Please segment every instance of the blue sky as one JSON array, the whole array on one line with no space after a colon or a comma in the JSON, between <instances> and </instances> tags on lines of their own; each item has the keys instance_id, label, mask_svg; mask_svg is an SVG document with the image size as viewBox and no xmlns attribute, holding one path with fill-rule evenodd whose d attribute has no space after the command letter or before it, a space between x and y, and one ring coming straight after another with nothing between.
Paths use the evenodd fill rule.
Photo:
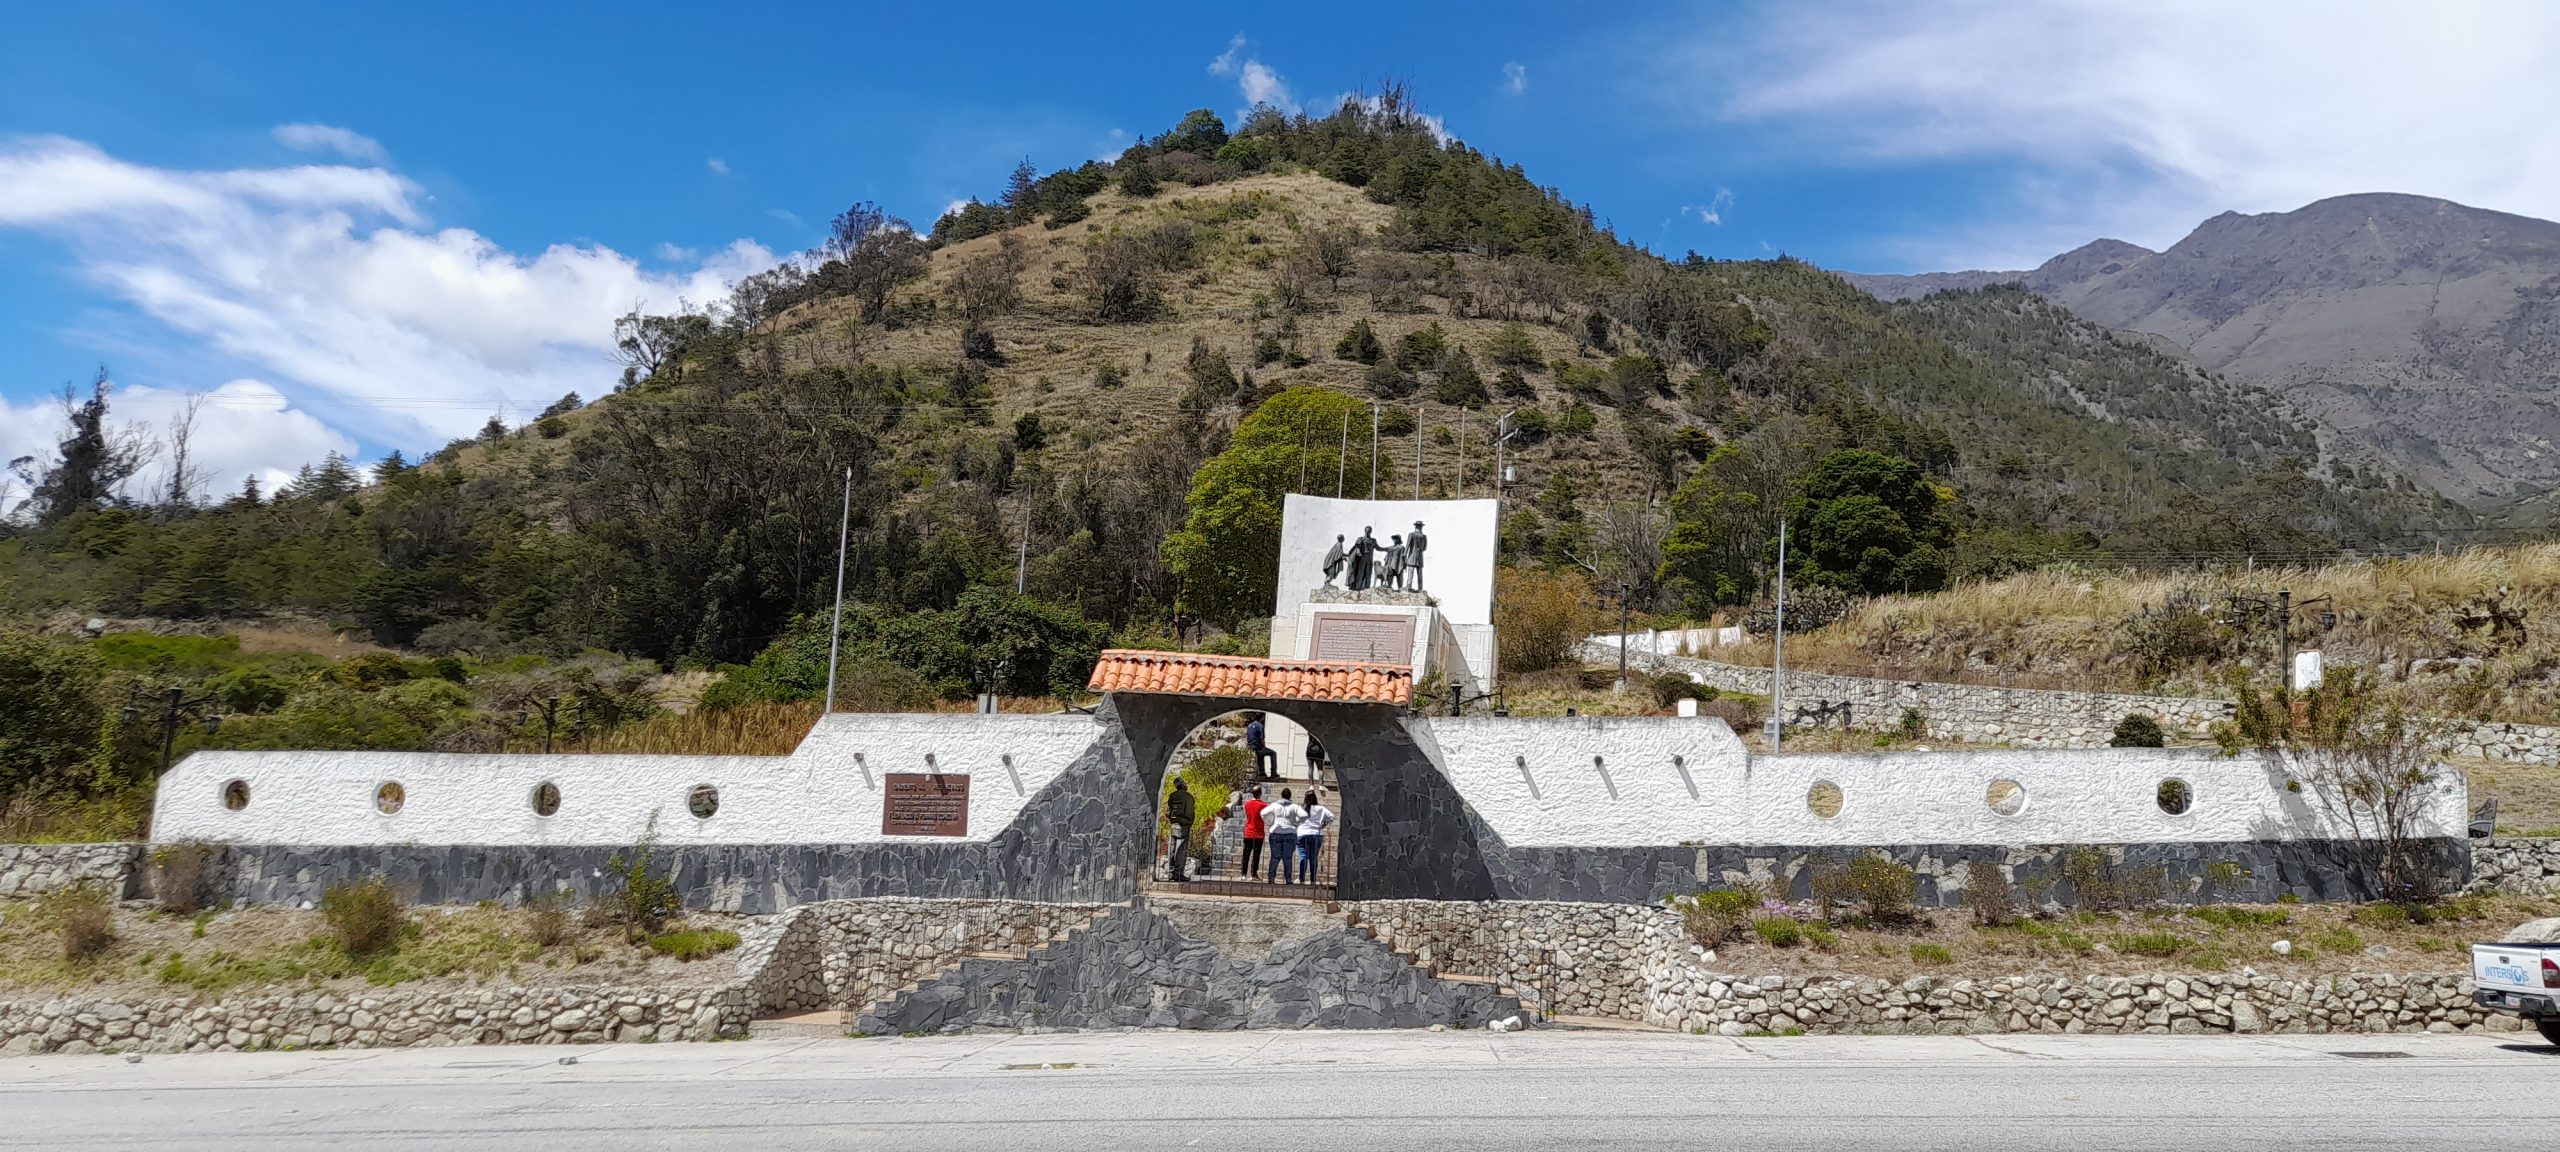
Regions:
<instances>
[{"instance_id":1,"label":"blue sky","mask_svg":"<svg viewBox=\"0 0 2560 1152\"><path fill-rule=\"evenodd\" d=\"M875 199L923 227L955 198L991 194L1020 157L1047 169L1103 156L1203 105L1233 116L1255 95L1320 112L1348 91L1398 77L1459 137L1528 169L1657 251L1751 258L1783 251L1855 271L2025 265L2102 234L2163 246L2213 211L2280 211L2329 194L2392 189L2560 217L2560 148L2539 118L2560 96L2560 6L2336 4L1723 4L1615 14L1527 4L1218 6L713 6L637 3L377 6L93 3L20 7L0 58L0 457L44 450L55 422L45 394L109 364L136 420L153 423L200 394L218 487L337 448L363 456L429 449L498 413L517 420L565 390L606 391L605 325L631 303L713 298L727 280L814 243L826 218L854 200Z\"/></svg>"}]
</instances>

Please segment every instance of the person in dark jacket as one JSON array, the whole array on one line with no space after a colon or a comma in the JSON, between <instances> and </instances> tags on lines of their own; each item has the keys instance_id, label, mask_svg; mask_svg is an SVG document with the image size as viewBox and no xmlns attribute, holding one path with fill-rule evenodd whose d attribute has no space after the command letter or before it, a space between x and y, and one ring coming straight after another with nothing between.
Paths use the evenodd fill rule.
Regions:
<instances>
[{"instance_id":1,"label":"person in dark jacket","mask_svg":"<svg viewBox=\"0 0 2560 1152\"><path fill-rule=\"evenodd\" d=\"M1188 845L1196 815L1196 802L1182 779L1176 778L1166 804L1166 816L1169 826L1168 876L1174 882L1185 882L1189 854Z\"/></svg>"}]
</instances>

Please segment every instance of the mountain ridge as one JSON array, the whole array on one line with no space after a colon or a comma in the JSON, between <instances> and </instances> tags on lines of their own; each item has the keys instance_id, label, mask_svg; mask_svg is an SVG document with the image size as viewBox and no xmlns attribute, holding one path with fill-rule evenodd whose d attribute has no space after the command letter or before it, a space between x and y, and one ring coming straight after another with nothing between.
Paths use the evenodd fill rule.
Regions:
<instances>
[{"instance_id":1,"label":"mountain ridge","mask_svg":"<svg viewBox=\"0 0 2560 1152\"><path fill-rule=\"evenodd\" d=\"M2015 283L2108 328L2164 339L2207 371L2226 373L2284 396L2319 426L2324 453L2343 461L2404 470L2440 494L2477 509L2502 509L2543 499L2560 480L2560 223L2400 193L2358 193L2322 199L2289 212L2215 215L2162 252L2114 240L2093 241L2029 270L1843 276L1881 300L1911 300L1939 292Z\"/></svg>"}]
</instances>

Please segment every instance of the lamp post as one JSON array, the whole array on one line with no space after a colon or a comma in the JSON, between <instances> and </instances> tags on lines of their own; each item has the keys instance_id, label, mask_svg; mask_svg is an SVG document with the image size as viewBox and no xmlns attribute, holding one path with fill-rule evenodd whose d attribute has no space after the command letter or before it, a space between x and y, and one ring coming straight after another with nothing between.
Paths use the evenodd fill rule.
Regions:
<instances>
[{"instance_id":1,"label":"lamp post","mask_svg":"<svg viewBox=\"0 0 2560 1152\"><path fill-rule=\"evenodd\" d=\"M222 717L207 707L218 699L212 692L188 699L181 688L171 687L159 694L161 701L162 751L159 770L164 776L171 766L174 749L174 739L182 713L192 711L199 714L206 736L217 733ZM121 712L122 723L129 725L138 723L141 713L141 691L137 688L131 694Z\"/></svg>"},{"instance_id":2,"label":"lamp post","mask_svg":"<svg viewBox=\"0 0 2560 1152\"><path fill-rule=\"evenodd\" d=\"M2234 614L2225 622L2236 626L2246 623L2246 613L2241 607L2272 611L2276 619L2280 684L2285 691L2292 692L2294 680L2291 627L2294 611L2322 606L2316 617L2322 631L2335 627L2337 619L2330 596L2326 595L2295 602L2289 589L2279 590L2272 601L2262 597L2234 594L2229 597L2235 606Z\"/></svg>"},{"instance_id":3,"label":"lamp post","mask_svg":"<svg viewBox=\"0 0 2560 1152\"><path fill-rule=\"evenodd\" d=\"M1783 642L1785 629L1784 618L1786 586L1785 582L1788 524L1783 518L1780 526L1775 605L1775 625L1773 635L1773 664L1771 684L1772 713L1770 722L1771 752L1774 756L1782 751L1784 716L1783 694L1784 688Z\"/></svg>"},{"instance_id":4,"label":"lamp post","mask_svg":"<svg viewBox=\"0 0 2560 1152\"><path fill-rule=\"evenodd\" d=\"M1616 594L1619 610L1619 631L1617 637L1617 645L1619 649L1617 677L1612 692L1623 694L1627 684L1629 630L1632 589L1629 582L1623 580L1618 583Z\"/></svg>"}]
</instances>

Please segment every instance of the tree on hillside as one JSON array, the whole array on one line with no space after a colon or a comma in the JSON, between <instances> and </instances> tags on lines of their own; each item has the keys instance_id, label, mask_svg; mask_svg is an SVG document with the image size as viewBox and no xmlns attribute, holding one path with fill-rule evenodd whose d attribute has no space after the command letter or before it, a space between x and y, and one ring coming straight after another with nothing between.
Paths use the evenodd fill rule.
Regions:
<instances>
[{"instance_id":1,"label":"tree on hillside","mask_svg":"<svg viewBox=\"0 0 2560 1152\"><path fill-rule=\"evenodd\" d=\"M1682 597L1687 610L1702 617L1721 605L1744 602L1762 593L1764 548L1777 534L1779 519L1797 477L1828 453L1837 442L1831 428L1791 415L1767 423L1719 447L1678 487L1671 500L1671 527L1663 546L1662 581Z\"/></svg>"},{"instance_id":2,"label":"tree on hillside","mask_svg":"<svg viewBox=\"0 0 2560 1152\"><path fill-rule=\"evenodd\" d=\"M1348 330L1335 347L1335 355L1340 359L1373 365L1379 363L1386 353L1384 347L1367 318L1362 317Z\"/></svg>"},{"instance_id":3,"label":"tree on hillside","mask_svg":"<svg viewBox=\"0 0 2560 1152\"><path fill-rule=\"evenodd\" d=\"M915 234L909 224L871 201L858 202L836 217L819 252L826 260L817 277L822 283L854 296L866 321L880 318L895 287L924 273L929 246Z\"/></svg>"},{"instance_id":4,"label":"tree on hillside","mask_svg":"<svg viewBox=\"0 0 2560 1152\"><path fill-rule=\"evenodd\" d=\"M1328 490L1341 460L1338 431L1346 421L1366 425L1367 405L1349 396L1323 388L1299 387L1272 396L1239 424L1228 448L1203 464L1192 478L1183 525L1165 538L1164 555L1181 583L1183 606L1229 627L1272 610L1283 498L1290 491Z\"/></svg>"},{"instance_id":5,"label":"tree on hillside","mask_svg":"<svg viewBox=\"0 0 2560 1152\"><path fill-rule=\"evenodd\" d=\"M118 489L139 470L150 454L147 445L132 435L119 435L106 427L111 382L107 369L100 367L85 401L66 385L61 401L72 433L59 444L60 461L39 473L32 455L11 461L11 469L32 486L31 499L39 527L52 526L79 512L104 507L119 501Z\"/></svg>"},{"instance_id":6,"label":"tree on hillside","mask_svg":"<svg viewBox=\"0 0 2560 1152\"><path fill-rule=\"evenodd\" d=\"M1011 172L1000 201L1013 223L1028 223L1038 207L1037 188L1039 178L1037 170L1026 157Z\"/></svg>"},{"instance_id":7,"label":"tree on hillside","mask_svg":"<svg viewBox=\"0 0 2560 1152\"><path fill-rule=\"evenodd\" d=\"M0 628L0 813L9 812L17 799L86 781L101 750L101 731L106 719L99 692L100 667L97 656L86 648L60 644L26 632Z\"/></svg>"},{"instance_id":8,"label":"tree on hillside","mask_svg":"<svg viewBox=\"0 0 2560 1152\"><path fill-rule=\"evenodd\" d=\"M1223 121L1214 111L1204 108L1188 112L1174 129L1155 142L1160 153L1187 152L1203 156L1214 156L1228 140L1228 133Z\"/></svg>"},{"instance_id":9,"label":"tree on hillside","mask_svg":"<svg viewBox=\"0 0 2560 1152\"><path fill-rule=\"evenodd\" d=\"M1952 541L1955 527L1942 508L1948 497L1924 478L1918 464L1866 449L1850 449L1829 455L1798 483L1787 513L1795 528L1790 545L1791 576L1806 582L1870 594L1934 591L1945 583L1947 572L1944 550Z\"/></svg>"}]
</instances>

